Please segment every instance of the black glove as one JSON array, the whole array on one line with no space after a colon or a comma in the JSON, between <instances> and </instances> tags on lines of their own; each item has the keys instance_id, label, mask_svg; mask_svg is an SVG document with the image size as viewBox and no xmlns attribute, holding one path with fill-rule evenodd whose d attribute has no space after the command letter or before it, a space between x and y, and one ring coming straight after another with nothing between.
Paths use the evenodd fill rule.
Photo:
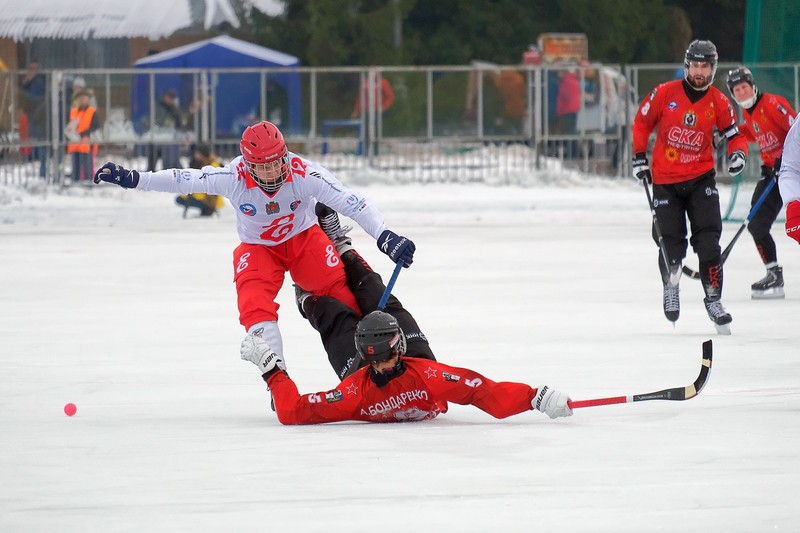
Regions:
<instances>
[{"instance_id":1,"label":"black glove","mask_svg":"<svg viewBox=\"0 0 800 533\"><path fill-rule=\"evenodd\" d=\"M729 165L728 170L731 176L735 176L742 172L745 166L746 162L746 157L745 153L741 150L736 150L730 155L729 160Z\"/></svg>"},{"instance_id":2,"label":"black glove","mask_svg":"<svg viewBox=\"0 0 800 533\"><path fill-rule=\"evenodd\" d=\"M779 177L782 161L782 157L778 157L775 161L773 167L773 178L776 182L777 184Z\"/></svg>"},{"instance_id":3,"label":"black glove","mask_svg":"<svg viewBox=\"0 0 800 533\"><path fill-rule=\"evenodd\" d=\"M124 188L134 188L138 185L139 179L139 172L135 170L129 170L112 162L108 162L98 169L93 178L94 183L98 184L102 181L118 185Z\"/></svg>"},{"instance_id":4,"label":"black glove","mask_svg":"<svg viewBox=\"0 0 800 533\"><path fill-rule=\"evenodd\" d=\"M404 267L409 267L413 261L413 255L415 251L415 245L410 239L400 236L393 232L387 229L382 232L377 242L378 248L392 259L396 263L403 262Z\"/></svg>"},{"instance_id":5,"label":"black glove","mask_svg":"<svg viewBox=\"0 0 800 533\"><path fill-rule=\"evenodd\" d=\"M652 175L646 153L636 153L632 162L632 168L633 176L638 179L640 184L644 185L645 183L652 184Z\"/></svg>"},{"instance_id":6,"label":"black glove","mask_svg":"<svg viewBox=\"0 0 800 533\"><path fill-rule=\"evenodd\" d=\"M773 179L777 180L777 168L766 165L761 165L761 175L763 179Z\"/></svg>"}]
</instances>

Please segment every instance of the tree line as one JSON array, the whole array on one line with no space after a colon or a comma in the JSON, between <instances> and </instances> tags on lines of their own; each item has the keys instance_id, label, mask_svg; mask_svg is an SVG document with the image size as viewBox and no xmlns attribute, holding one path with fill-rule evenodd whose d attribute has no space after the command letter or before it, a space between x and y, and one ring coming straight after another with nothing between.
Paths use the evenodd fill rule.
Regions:
<instances>
[{"instance_id":1,"label":"tree line","mask_svg":"<svg viewBox=\"0 0 800 533\"><path fill-rule=\"evenodd\" d=\"M656 63L681 61L687 44L694 38L709 39L716 44L722 61L740 61L744 52L745 0L737 0L553 0L284 0L285 12L273 18L241 4L237 8L244 23L240 31L248 33L254 42L298 57L305 66L422 65L462 65L478 59L504 64L520 64L523 51L543 32L583 33L588 36L590 60L608 63Z\"/></svg>"}]
</instances>

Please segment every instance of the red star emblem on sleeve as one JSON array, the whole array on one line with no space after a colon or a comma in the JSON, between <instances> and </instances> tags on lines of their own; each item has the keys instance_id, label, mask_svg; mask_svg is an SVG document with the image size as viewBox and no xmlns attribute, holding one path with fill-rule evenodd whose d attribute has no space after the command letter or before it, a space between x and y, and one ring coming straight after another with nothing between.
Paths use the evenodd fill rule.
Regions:
<instances>
[{"instance_id":1,"label":"red star emblem on sleeve","mask_svg":"<svg viewBox=\"0 0 800 533\"><path fill-rule=\"evenodd\" d=\"M353 395L357 395L358 388L355 384L351 384L346 387L347 393L348 395L353 394Z\"/></svg>"},{"instance_id":2,"label":"red star emblem on sleeve","mask_svg":"<svg viewBox=\"0 0 800 533\"><path fill-rule=\"evenodd\" d=\"M428 380L432 378L437 377L437 370L429 366L427 370L425 371L424 372Z\"/></svg>"}]
</instances>

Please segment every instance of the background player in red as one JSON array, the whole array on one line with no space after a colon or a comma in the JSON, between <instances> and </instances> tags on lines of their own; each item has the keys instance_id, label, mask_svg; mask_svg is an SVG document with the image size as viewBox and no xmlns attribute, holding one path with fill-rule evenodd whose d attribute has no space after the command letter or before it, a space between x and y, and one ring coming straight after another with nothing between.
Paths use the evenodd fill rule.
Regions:
<instances>
[{"instance_id":1,"label":"background player in red","mask_svg":"<svg viewBox=\"0 0 800 533\"><path fill-rule=\"evenodd\" d=\"M341 261L333 245L317 224L315 201L321 201L356 221L368 233L378 240L379 249L394 261L408 266L412 263L415 247L412 241L387 229L380 212L362 195L346 187L324 167L289 151L280 130L272 123L264 121L249 127L244 131L240 145L242 155L220 168L206 166L201 169L168 169L156 172L139 172L108 162L95 173L94 183L109 182L123 187L183 194L200 193L223 195L231 201L237 215L237 229L241 242L234 252L233 263L241 323L249 333L263 337L282 356L282 340L277 323L279 307L275 300L288 270L295 282L315 294L332 296L355 309L359 309L347 284Z\"/></svg>"},{"instance_id":2,"label":"background player in red","mask_svg":"<svg viewBox=\"0 0 800 533\"><path fill-rule=\"evenodd\" d=\"M663 287L664 313L668 320L676 322L680 313L679 284L682 263L688 247L686 217L691 225L691 244L699 260L701 280L705 294L704 303L708 315L720 333L729 334L732 318L722 305L723 272L719 242L722 226L718 193L715 180L713 137L715 128L728 140L729 171L732 176L742 171L746 163L747 141L738 131L733 107L727 97L712 85L718 62L716 47L711 41L694 40L685 52L684 79L669 81L658 86L642 101L635 118L633 128L633 175L645 185L653 182L653 201L667 256L659 261ZM652 155L653 159L652 174L647 156L649 135L658 128ZM653 239L658 241L653 227Z\"/></svg>"},{"instance_id":3,"label":"background player in red","mask_svg":"<svg viewBox=\"0 0 800 533\"><path fill-rule=\"evenodd\" d=\"M553 418L569 416L573 413L568 404L569 396L546 386L534 388L522 383L495 382L469 369L453 367L434 361L416 358L406 358L406 337L393 316L381 311L373 311L358 323L355 335L356 349L369 365L358 370L331 390L302 395L287 374L282 360L263 339L248 335L241 344L241 358L255 364L270 389L279 421L284 424L312 424L350 420L374 422L399 422L431 419L448 410L447 402L475 406L499 419L535 409Z\"/></svg>"},{"instance_id":4,"label":"background player in red","mask_svg":"<svg viewBox=\"0 0 800 533\"><path fill-rule=\"evenodd\" d=\"M745 66L728 71L727 86L734 100L742 107L744 123L739 125L739 129L748 141L758 144L762 161L760 181L756 185L751 201L751 207L755 204L771 181L778 179L785 138L797 114L783 96L759 92L755 84L751 71ZM782 268L778 263L775 241L769 232L783 205L778 187L773 187L768 194L758 211L753 215L747 227L753 238L760 256L767 270L766 276L751 286L752 298L784 298L784 284Z\"/></svg>"}]
</instances>

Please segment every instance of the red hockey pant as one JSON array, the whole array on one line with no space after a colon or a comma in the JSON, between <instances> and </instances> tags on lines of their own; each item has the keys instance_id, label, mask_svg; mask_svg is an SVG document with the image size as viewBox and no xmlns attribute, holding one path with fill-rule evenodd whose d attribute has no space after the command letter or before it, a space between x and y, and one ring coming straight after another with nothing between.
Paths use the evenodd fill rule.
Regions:
<instances>
[{"instance_id":1,"label":"red hockey pant","mask_svg":"<svg viewBox=\"0 0 800 533\"><path fill-rule=\"evenodd\" d=\"M360 313L354 296L348 287L343 266L334 246L318 225L314 226L283 243L271 246L243 243L236 248L233 255L234 277L237 291L240 322L246 329L259 322L277 320L279 305L274 301L284 282L285 272L289 272L295 283L315 295L336 298Z\"/></svg>"}]
</instances>

